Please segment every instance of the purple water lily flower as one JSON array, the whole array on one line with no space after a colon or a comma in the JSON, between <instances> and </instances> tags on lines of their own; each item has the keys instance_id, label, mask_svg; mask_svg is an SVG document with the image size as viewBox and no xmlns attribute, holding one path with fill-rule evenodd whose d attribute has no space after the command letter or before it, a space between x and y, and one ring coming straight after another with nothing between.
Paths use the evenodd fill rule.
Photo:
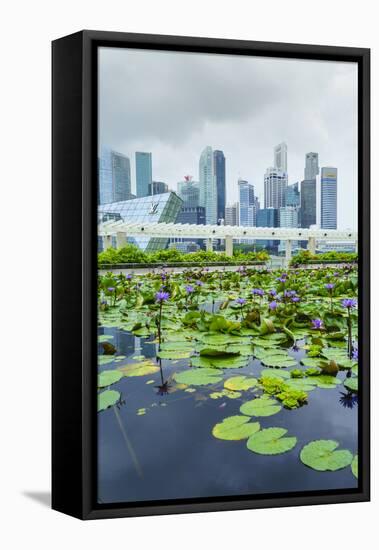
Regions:
<instances>
[{"instance_id":1,"label":"purple water lily flower","mask_svg":"<svg viewBox=\"0 0 379 550\"><path fill-rule=\"evenodd\" d=\"M193 293L194 291L194 287L191 285L187 285L185 288L186 292L189 294Z\"/></svg>"},{"instance_id":2,"label":"purple water lily flower","mask_svg":"<svg viewBox=\"0 0 379 550\"><path fill-rule=\"evenodd\" d=\"M262 296L264 295L264 291L263 290L258 288L254 288L252 291L252 294L259 296L263 297Z\"/></svg>"},{"instance_id":3,"label":"purple water lily flower","mask_svg":"<svg viewBox=\"0 0 379 550\"><path fill-rule=\"evenodd\" d=\"M358 361L359 356L358 352L358 348L357 347L353 349L352 358L354 361Z\"/></svg>"},{"instance_id":4,"label":"purple water lily flower","mask_svg":"<svg viewBox=\"0 0 379 550\"><path fill-rule=\"evenodd\" d=\"M108 292L114 292L115 290L115 288L113 287L109 287L107 288Z\"/></svg>"},{"instance_id":5,"label":"purple water lily flower","mask_svg":"<svg viewBox=\"0 0 379 550\"><path fill-rule=\"evenodd\" d=\"M318 330L323 328L323 322L322 320L317 318L312 320L312 328Z\"/></svg>"},{"instance_id":6,"label":"purple water lily flower","mask_svg":"<svg viewBox=\"0 0 379 550\"><path fill-rule=\"evenodd\" d=\"M126 277L127 280L131 280L133 276L132 274L127 274Z\"/></svg>"},{"instance_id":7,"label":"purple water lily flower","mask_svg":"<svg viewBox=\"0 0 379 550\"><path fill-rule=\"evenodd\" d=\"M238 298L236 301L236 303L240 304L241 306L245 304L246 303L246 299L244 298Z\"/></svg>"},{"instance_id":8,"label":"purple water lily flower","mask_svg":"<svg viewBox=\"0 0 379 550\"><path fill-rule=\"evenodd\" d=\"M276 279L278 280L276 281L282 282L280 283L284 283L286 282L286 278L284 277L280 277Z\"/></svg>"},{"instance_id":9,"label":"purple water lily flower","mask_svg":"<svg viewBox=\"0 0 379 550\"><path fill-rule=\"evenodd\" d=\"M277 302L275 300L271 302L268 305L271 310L275 310L278 306Z\"/></svg>"},{"instance_id":10,"label":"purple water lily flower","mask_svg":"<svg viewBox=\"0 0 379 550\"><path fill-rule=\"evenodd\" d=\"M275 297L277 295L277 291L275 289L271 289L269 292L269 294L273 297Z\"/></svg>"},{"instance_id":11,"label":"purple water lily flower","mask_svg":"<svg viewBox=\"0 0 379 550\"><path fill-rule=\"evenodd\" d=\"M158 292L157 292L155 296L155 300L160 303L161 303L168 300L170 296L170 295L168 292L160 291Z\"/></svg>"},{"instance_id":12,"label":"purple water lily flower","mask_svg":"<svg viewBox=\"0 0 379 550\"><path fill-rule=\"evenodd\" d=\"M330 290L332 290L333 289L335 285L332 283L329 283L325 284L325 289Z\"/></svg>"},{"instance_id":13,"label":"purple water lily flower","mask_svg":"<svg viewBox=\"0 0 379 550\"><path fill-rule=\"evenodd\" d=\"M204 285L204 283L202 281L198 280L196 281L196 285L200 287Z\"/></svg>"},{"instance_id":14,"label":"purple water lily flower","mask_svg":"<svg viewBox=\"0 0 379 550\"><path fill-rule=\"evenodd\" d=\"M300 297L296 296L294 296L291 298L292 302L296 303L300 301Z\"/></svg>"},{"instance_id":15,"label":"purple water lily flower","mask_svg":"<svg viewBox=\"0 0 379 550\"><path fill-rule=\"evenodd\" d=\"M357 300L353 299L345 299L343 300L342 301L342 305L343 307L348 309L355 308L357 305Z\"/></svg>"}]
</instances>

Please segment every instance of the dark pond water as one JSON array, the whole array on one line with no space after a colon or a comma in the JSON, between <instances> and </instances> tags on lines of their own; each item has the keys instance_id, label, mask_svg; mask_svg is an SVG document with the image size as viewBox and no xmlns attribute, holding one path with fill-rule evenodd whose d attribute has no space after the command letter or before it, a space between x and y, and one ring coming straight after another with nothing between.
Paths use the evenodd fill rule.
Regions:
<instances>
[{"instance_id":1,"label":"dark pond water","mask_svg":"<svg viewBox=\"0 0 379 550\"><path fill-rule=\"evenodd\" d=\"M102 503L221 496L267 494L275 492L284 492L352 488L358 486L349 466L336 472L317 472L300 463L299 452L304 445L314 439L336 439L342 449L349 449L354 455L357 451L357 407L345 407L340 403L341 393L347 393L342 385L332 389L315 389L309 393L309 404L295 410L284 409L273 417L257 418L263 428L274 426L287 428L289 436L295 435L299 441L292 451L277 456L262 456L249 451L245 441L224 441L214 438L211 433L213 426L228 416L239 414L241 403L252 398L253 394L243 392L240 399L209 399L209 393L223 388L223 381L212 386L196 386L196 392L190 393L180 390L167 395L158 395L156 386L161 385L161 374L124 378L112 387L121 392L126 404L98 413L98 500ZM113 335L112 342L120 354L128 357L116 366L136 361L133 356L155 357L156 345L128 333L110 328L99 332ZM225 370L224 380L232 375L248 374L258 377L263 367L259 361L251 359L246 368ZM164 380L170 379L173 373L188 367L188 360L162 361ZM115 369L115 363L110 363L101 369ZM302 352L292 352L293 356L300 360ZM146 408L146 414L137 415L137 410ZM339 377L344 378L346 373L339 373Z\"/></svg>"}]
</instances>

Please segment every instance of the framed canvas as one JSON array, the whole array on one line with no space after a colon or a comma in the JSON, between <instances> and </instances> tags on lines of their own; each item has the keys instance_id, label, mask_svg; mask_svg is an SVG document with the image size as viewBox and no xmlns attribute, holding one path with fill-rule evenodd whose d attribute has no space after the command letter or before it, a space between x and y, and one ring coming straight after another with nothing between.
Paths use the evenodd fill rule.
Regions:
<instances>
[{"instance_id":1,"label":"framed canvas","mask_svg":"<svg viewBox=\"0 0 379 550\"><path fill-rule=\"evenodd\" d=\"M83 519L365 501L369 500L370 460L369 370L370 54L368 49L90 31L84 31L53 41L53 306L52 497L54 509Z\"/></svg>"}]
</instances>

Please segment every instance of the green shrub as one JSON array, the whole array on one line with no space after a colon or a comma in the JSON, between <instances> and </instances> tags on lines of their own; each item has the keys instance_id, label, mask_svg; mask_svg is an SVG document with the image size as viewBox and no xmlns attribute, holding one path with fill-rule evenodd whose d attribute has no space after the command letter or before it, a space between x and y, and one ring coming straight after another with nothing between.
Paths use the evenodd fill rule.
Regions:
<instances>
[{"instance_id":1,"label":"green shrub","mask_svg":"<svg viewBox=\"0 0 379 550\"><path fill-rule=\"evenodd\" d=\"M314 261L321 262L344 262L348 263L357 261L358 257L357 253L353 253L333 251L328 252L319 254L311 254L309 250L303 250L294 255L291 260L291 265L294 266L302 264L308 264Z\"/></svg>"}]
</instances>

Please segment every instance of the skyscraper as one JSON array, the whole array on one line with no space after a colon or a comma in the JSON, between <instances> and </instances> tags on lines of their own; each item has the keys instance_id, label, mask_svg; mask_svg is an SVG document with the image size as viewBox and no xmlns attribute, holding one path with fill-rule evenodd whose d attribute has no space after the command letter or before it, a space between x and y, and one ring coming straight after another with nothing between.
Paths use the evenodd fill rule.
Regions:
<instances>
[{"instance_id":1,"label":"skyscraper","mask_svg":"<svg viewBox=\"0 0 379 550\"><path fill-rule=\"evenodd\" d=\"M285 206L288 207L299 207L300 205L300 195L299 186L298 182L288 186L286 190L285 201Z\"/></svg>"},{"instance_id":2,"label":"skyscraper","mask_svg":"<svg viewBox=\"0 0 379 550\"><path fill-rule=\"evenodd\" d=\"M226 205L225 212L225 225L234 226L238 226L239 224L239 204L240 203L236 202L235 203L228 205Z\"/></svg>"},{"instance_id":3,"label":"skyscraper","mask_svg":"<svg viewBox=\"0 0 379 550\"><path fill-rule=\"evenodd\" d=\"M316 183L316 179L309 180L303 180L301 183L301 201L300 220L300 224L302 228L308 228L312 225L316 224L316 190L317 188Z\"/></svg>"},{"instance_id":4,"label":"skyscraper","mask_svg":"<svg viewBox=\"0 0 379 550\"><path fill-rule=\"evenodd\" d=\"M331 167L321 167L321 227L324 229L337 229L337 168Z\"/></svg>"},{"instance_id":5,"label":"skyscraper","mask_svg":"<svg viewBox=\"0 0 379 550\"><path fill-rule=\"evenodd\" d=\"M98 198L99 204L103 204L125 200L128 200L132 197L131 192L131 184L130 161L128 157L109 148L102 147L99 162L99 191Z\"/></svg>"},{"instance_id":6,"label":"skyscraper","mask_svg":"<svg viewBox=\"0 0 379 550\"><path fill-rule=\"evenodd\" d=\"M279 209L279 226L282 228L298 228L298 208L290 206L286 206Z\"/></svg>"},{"instance_id":7,"label":"skyscraper","mask_svg":"<svg viewBox=\"0 0 379 550\"><path fill-rule=\"evenodd\" d=\"M239 224L242 226L256 226L255 211L255 207L254 186L250 184L246 180L238 179L239 199Z\"/></svg>"},{"instance_id":8,"label":"skyscraper","mask_svg":"<svg viewBox=\"0 0 379 550\"><path fill-rule=\"evenodd\" d=\"M264 205L265 209L270 208L278 209L285 206L286 202L286 193L288 178L286 172L279 169L270 167L266 171L264 178Z\"/></svg>"},{"instance_id":9,"label":"skyscraper","mask_svg":"<svg viewBox=\"0 0 379 550\"><path fill-rule=\"evenodd\" d=\"M217 224L217 189L216 180L214 172L214 167L213 152L211 147L207 145L201 154L199 162L199 174L200 196L200 206L204 206L206 210L206 224Z\"/></svg>"},{"instance_id":10,"label":"skyscraper","mask_svg":"<svg viewBox=\"0 0 379 550\"><path fill-rule=\"evenodd\" d=\"M153 181L150 185L149 183L148 194L149 196L152 195L167 193L168 191L168 186L165 182L157 181Z\"/></svg>"},{"instance_id":11,"label":"skyscraper","mask_svg":"<svg viewBox=\"0 0 379 550\"><path fill-rule=\"evenodd\" d=\"M287 145L284 141L278 145L274 147L274 167L279 170L283 172L287 172Z\"/></svg>"},{"instance_id":12,"label":"skyscraper","mask_svg":"<svg viewBox=\"0 0 379 550\"><path fill-rule=\"evenodd\" d=\"M306 154L305 159L304 180L311 180L316 178L316 177L319 173L319 168L318 153L311 152Z\"/></svg>"},{"instance_id":13,"label":"skyscraper","mask_svg":"<svg viewBox=\"0 0 379 550\"><path fill-rule=\"evenodd\" d=\"M257 215L257 227L279 227L279 218L278 209L270 208L260 209Z\"/></svg>"},{"instance_id":14,"label":"skyscraper","mask_svg":"<svg viewBox=\"0 0 379 550\"><path fill-rule=\"evenodd\" d=\"M144 197L149 195L149 187L152 183L152 154L149 152L135 152L136 174L136 191L137 197Z\"/></svg>"},{"instance_id":15,"label":"skyscraper","mask_svg":"<svg viewBox=\"0 0 379 550\"><path fill-rule=\"evenodd\" d=\"M223 151L219 150L215 150L213 153L214 159L214 172L216 180L217 194L217 219L225 219L225 199L226 191L225 168L225 157Z\"/></svg>"},{"instance_id":16,"label":"skyscraper","mask_svg":"<svg viewBox=\"0 0 379 550\"><path fill-rule=\"evenodd\" d=\"M183 200L183 207L195 207L200 206L200 191L199 182L194 182L191 176L185 176L183 181L177 183L177 188L179 197Z\"/></svg>"}]
</instances>

